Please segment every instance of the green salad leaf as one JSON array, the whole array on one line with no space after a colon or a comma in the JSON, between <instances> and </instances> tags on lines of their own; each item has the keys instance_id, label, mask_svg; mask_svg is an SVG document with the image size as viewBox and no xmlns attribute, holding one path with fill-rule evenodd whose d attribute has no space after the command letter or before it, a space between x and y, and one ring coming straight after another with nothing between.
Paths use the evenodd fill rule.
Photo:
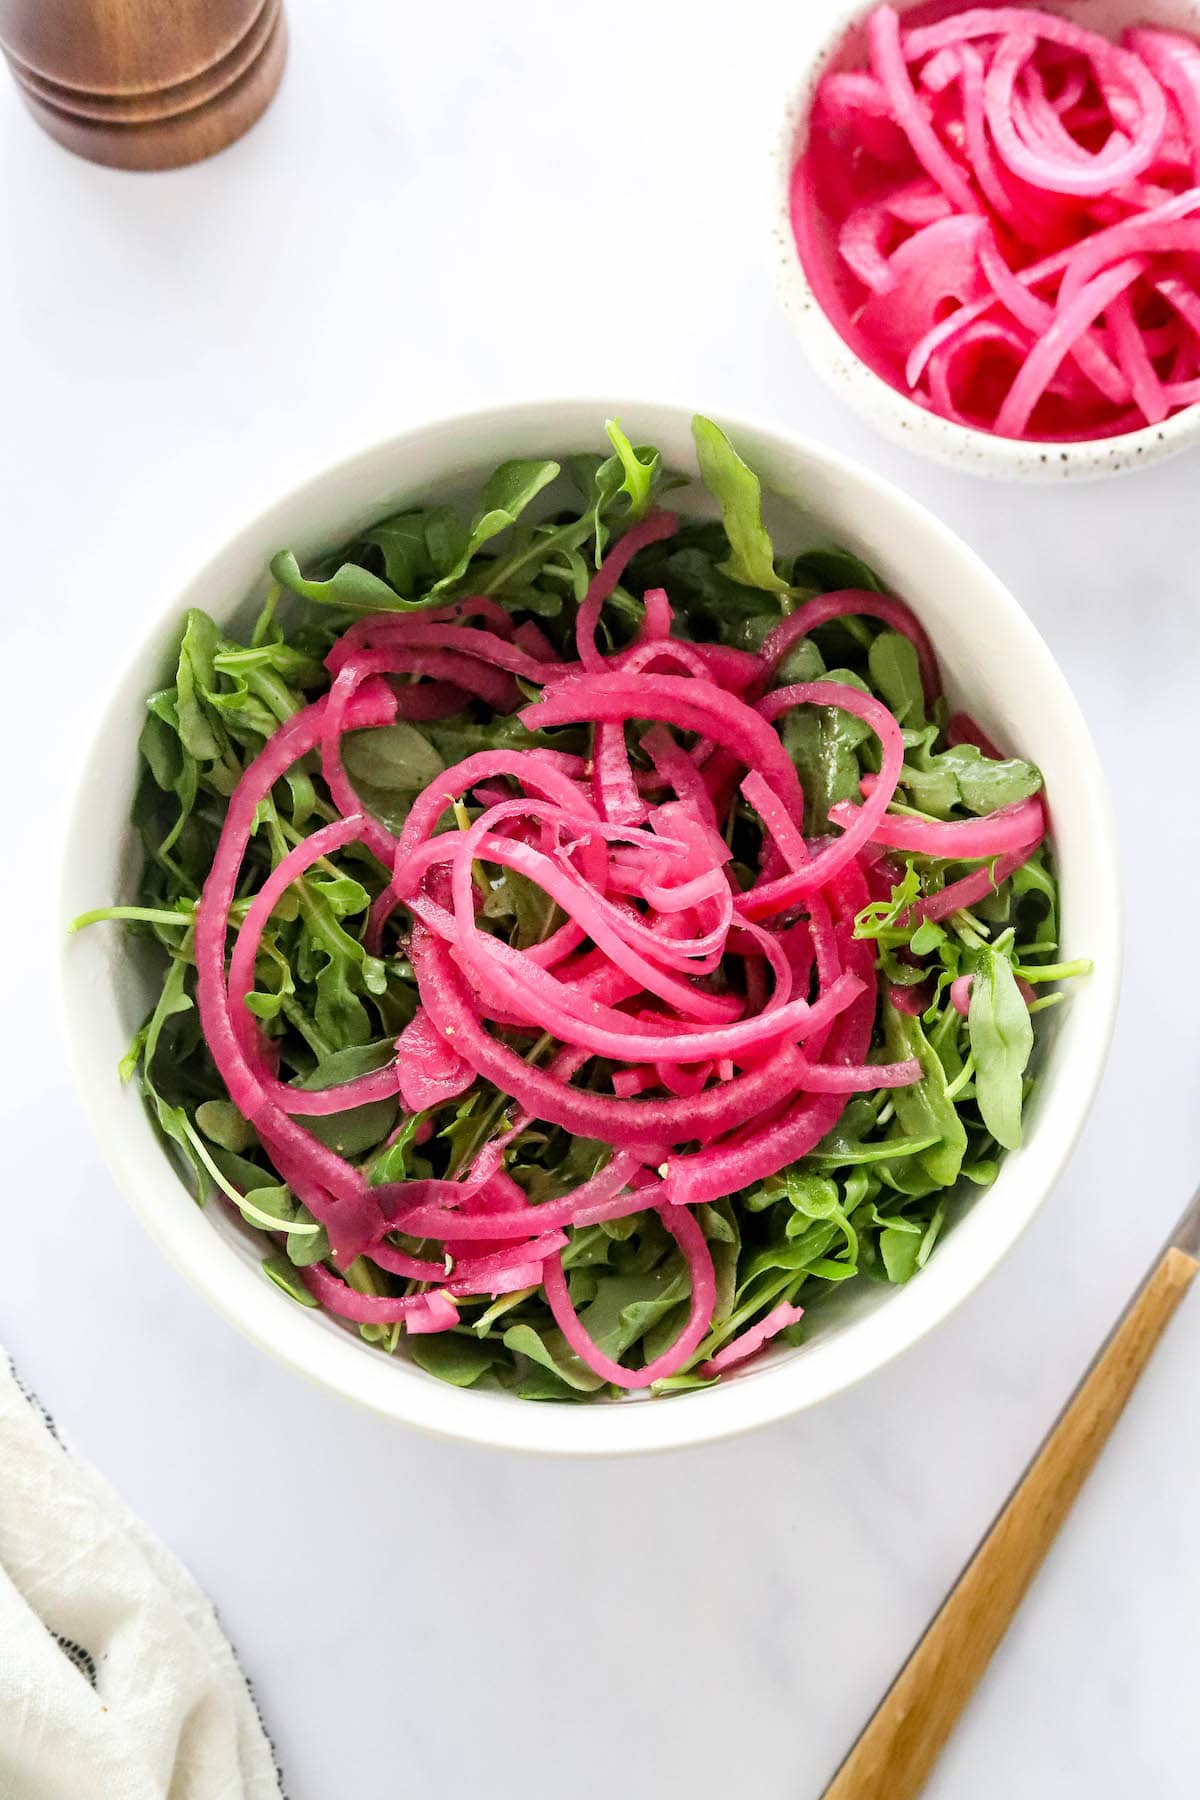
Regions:
<instances>
[{"instance_id":1,"label":"green salad leaf","mask_svg":"<svg viewBox=\"0 0 1200 1800\"><path fill-rule=\"evenodd\" d=\"M722 430L711 421L697 417L693 422L693 433L703 481L720 503L724 528L729 542L729 556L718 567L734 581L780 593L786 593L789 585L775 572L773 547L762 520L761 485L757 476L740 457Z\"/></svg>"},{"instance_id":2,"label":"green salad leaf","mask_svg":"<svg viewBox=\"0 0 1200 1800\"><path fill-rule=\"evenodd\" d=\"M358 613L424 610L436 602L431 597L418 601L409 601L399 597L388 582L356 563L343 563L326 579L304 578L293 551L283 549L273 557L270 565L271 573L280 584L305 600Z\"/></svg>"},{"instance_id":3,"label":"green salad leaf","mask_svg":"<svg viewBox=\"0 0 1200 1800\"><path fill-rule=\"evenodd\" d=\"M614 492L627 495L630 520L640 519L647 510L662 472L662 455L652 446L634 447L615 419L605 422L605 430L613 446L618 467L612 471L614 479L619 469L621 479Z\"/></svg>"},{"instance_id":4,"label":"green salad leaf","mask_svg":"<svg viewBox=\"0 0 1200 1800\"><path fill-rule=\"evenodd\" d=\"M465 544L448 569L433 586L431 593L439 593L462 577L473 559L486 543L514 525L534 498L558 476L561 465L551 460L515 460L501 465L484 484L478 508L472 520Z\"/></svg>"},{"instance_id":5,"label":"green salad leaf","mask_svg":"<svg viewBox=\"0 0 1200 1800\"><path fill-rule=\"evenodd\" d=\"M975 1065L975 1090L980 1113L991 1134L1003 1148L1015 1148L1021 1143L1021 1119L1024 1073L1033 1049L1034 1031L1028 1007L1019 989L1010 959L986 945L977 952L972 978L968 1020L971 1051Z\"/></svg>"},{"instance_id":6,"label":"green salad leaf","mask_svg":"<svg viewBox=\"0 0 1200 1800\"><path fill-rule=\"evenodd\" d=\"M940 1186L951 1186L958 1177L967 1147L967 1131L949 1094L944 1062L926 1036L920 1020L885 1000L883 1010L883 1040L890 1059L898 1061L914 1059L922 1066L922 1079L911 1087L896 1088L893 1099L897 1119L910 1136L935 1140L916 1157L925 1173Z\"/></svg>"}]
</instances>

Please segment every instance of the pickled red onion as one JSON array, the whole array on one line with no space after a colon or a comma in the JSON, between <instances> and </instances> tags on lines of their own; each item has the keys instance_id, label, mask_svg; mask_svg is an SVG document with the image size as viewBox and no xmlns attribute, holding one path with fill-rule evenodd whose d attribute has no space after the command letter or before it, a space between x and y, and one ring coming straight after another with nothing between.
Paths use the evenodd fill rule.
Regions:
<instances>
[{"instance_id":1,"label":"pickled red onion","mask_svg":"<svg viewBox=\"0 0 1200 1800\"><path fill-rule=\"evenodd\" d=\"M794 168L790 201L797 252L818 298L839 332L875 373L944 418L1009 437L1078 442L1158 424L1200 396L1200 309L1181 311L1181 327L1164 333L1153 306L1164 279L1191 285L1191 263L1200 245L1196 190L1177 191L1181 178L1200 183L1200 43L1178 32L1134 26L1119 44L1038 6L972 6L908 28L883 4L866 21L868 72L844 68L821 79L812 111L808 141Z\"/></svg>"}]
</instances>

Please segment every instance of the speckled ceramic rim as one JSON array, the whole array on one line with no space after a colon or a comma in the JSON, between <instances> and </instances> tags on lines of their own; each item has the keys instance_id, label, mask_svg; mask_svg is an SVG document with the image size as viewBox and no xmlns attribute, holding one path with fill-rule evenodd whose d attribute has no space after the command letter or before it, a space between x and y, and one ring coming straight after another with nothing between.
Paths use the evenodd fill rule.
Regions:
<instances>
[{"instance_id":1,"label":"speckled ceramic rim","mask_svg":"<svg viewBox=\"0 0 1200 1800\"><path fill-rule=\"evenodd\" d=\"M1157 426L1109 438L1071 444L1026 442L1002 438L943 419L910 400L876 374L853 351L833 325L815 295L796 250L790 223L789 183L797 152L805 141L810 108L819 80L834 63L848 33L868 15L872 6L859 3L843 8L831 29L801 52L802 80L789 101L773 152L771 234L778 285L787 313L811 363L831 388L890 439L951 466L985 476L1045 481L1093 479L1151 465L1200 440L1200 407L1190 406ZM1200 34L1200 4L1195 0L1155 0L1133 8L1124 0L1079 0L1049 8L1105 33L1135 15L1139 21L1161 23ZM909 11L917 0L893 0L900 12Z\"/></svg>"},{"instance_id":2,"label":"speckled ceramic rim","mask_svg":"<svg viewBox=\"0 0 1200 1800\"><path fill-rule=\"evenodd\" d=\"M1045 644L1016 601L964 543L898 489L824 448L780 429L716 412L789 520L787 534L842 542L874 563L886 583L911 601L935 639L952 699L974 712L987 731L1041 765L1053 805L1064 910L1063 955L1093 955L1098 969L1062 1010L1024 1144L946 1237L924 1271L901 1290L864 1286L843 1317L799 1349L778 1349L717 1387L664 1400L586 1406L538 1404L446 1386L402 1359L385 1357L324 1315L298 1307L264 1278L243 1233L214 1205L197 1209L162 1149L133 1085L119 1086L116 1066L150 999L126 939L113 929L95 929L63 941L62 984L67 1040L82 1098L113 1175L161 1249L225 1317L291 1367L388 1416L449 1437L505 1448L569 1454L606 1454L674 1448L725 1437L799 1411L842 1390L909 1347L958 1306L1010 1248L1047 1195L1077 1137L1101 1073L1115 1012L1120 956L1120 900L1112 826L1105 784L1079 707ZM594 449L605 417L618 416L635 441L656 443L672 467L695 473L688 406L605 398L527 402L423 424L319 473L256 516L166 605L111 692L81 773L64 842L60 900L62 923L107 897L132 893L139 858L128 818L145 695L161 684L186 608L197 604L228 620L258 586L271 552L289 543L304 557L351 534L358 525L512 457Z\"/></svg>"}]
</instances>

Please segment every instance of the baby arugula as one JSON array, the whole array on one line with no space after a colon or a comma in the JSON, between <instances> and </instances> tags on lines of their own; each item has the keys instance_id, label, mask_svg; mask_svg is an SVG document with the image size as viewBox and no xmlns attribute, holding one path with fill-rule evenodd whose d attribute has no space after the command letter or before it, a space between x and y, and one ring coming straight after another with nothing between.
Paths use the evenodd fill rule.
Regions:
<instances>
[{"instance_id":1,"label":"baby arugula","mask_svg":"<svg viewBox=\"0 0 1200 1800\"><path fill-rule=\"evenodd\" d=\"M299 1304L315 1305L297 1271L330 1257L325 1231L294 1197L223 1087L199 1027L192 921L234 785L278 725L330 686L324 658L341 631L364 613L428 611L467 594L492 596L520 623L533 620L557 657L574 655L574 613L608 544L677 484L654 447L636 445L610 420L606 454L506 461L486 480L467 518L448 505L407 502L326 555L276 554L271 587L245 640L196 609L186 615L170 684L148 698L133 818L144 856L137 898L75 921L120 920L161 969L160 994L123 1060L200 1203L215 1192L261 1241L264 1273ZM1058 963L1058 887L1044 846L971 910L924 922L913 909L970 867L911 855L889 864L890 893L859 912L855 935L872 943L883 981L872 1058L920 1063L918 1083L854 1097L827 1138L795 1167L697 1211L716 1271L717 1298L706 1339L662 1392L706 1385L700 1365L781 1301L802 1301L807 1317L783 1336L797 1342L848 1280L905 1283L921 1269L970 1189L994 1180L1001 1153L1020 1144L1023 1103L1036 1071L1037 1014L1061 996L1039 990L1088 966ZM311 1089L339 1083L385 1065L419 998L402 936L377 956L364 947L366 914L389 877L368 851L353 844L314 865L274 910L262 940L249 1002L283 1080ZM836 546L777 556L764 522L760 481L713 422L696 419L696 455L721 519L685 517L675 535L639 551L604 611L600 639L614 649L638 633L647 588L667 587L680 633L742 649L758 647L783 615L820 591L880 586L870 568ZM834 680L879 696L902 725L905 756L892 812L929 820L970 819L1029 798L1042 784L1032 764L947 740L944 703L928 707L912 643L862 616L822 624L789 651L778 681ZM582 1401L609 1390L565 1343L539 1286L463 1302L453 1331L405 1339L398 1326L360 1326L367 1340L456 1385L501 1387L528 1399ZM650 1213L571 1230L563 1258L572 1302L600 1351L645 1363L672 1342L688 1309L688 1270L660 1220ZM408 1115L392 1097L305 1124L377 1183L456 1174L511 1120L508 1097L480 1078L459 1099ZM344 759L363 800L394 831L434 776L475 749L536 745L587 752L582 728L536 734L474 700L462 714L430 724L405 721L348 737ZM807 707L789 712L780 729L805 787L808 832L828 833L828 810L879 771L878 742L862 722L839 710ZM335 814L314 756L305 757L261 804L233 914L236 923L271 867ZM533 1204L564 1194L603 1166L608 1148L535 1120L509 1144L504 1168ZM541 890L514 871L490 869L480 923L520 949L544 939L563 918ZM363 1255L344 1273L361 1293L405 1292L405 1284ZM734 871L753 822L741 811L730 830ZM508 1037L530 1061L544 1061L551 1041ZM595 1057L576 1079L601 1089L609 1066ZM397 1234L392 1242L417 1256L441 1253Z\"/></svg>"}]
</instances>

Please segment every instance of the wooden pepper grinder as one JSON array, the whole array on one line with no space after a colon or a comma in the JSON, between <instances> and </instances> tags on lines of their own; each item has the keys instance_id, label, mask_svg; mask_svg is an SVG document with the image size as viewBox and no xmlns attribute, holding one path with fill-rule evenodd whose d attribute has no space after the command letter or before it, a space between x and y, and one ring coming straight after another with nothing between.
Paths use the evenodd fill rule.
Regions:
<instances>
[{"instance_id":1,"label":"wooden pepper grinder","mask_svg":"<svg viewBox=\"0 0 1200 1800\"><path fill-rule=\"evenodd\" d=\"M137 170L165 169L195 162L225 147L253 125L276 92L286 55L286 27L281 0L0 0L0 43L30 111L51 136L78 155L115 167Z\"/></svg>"}]
</instances>

